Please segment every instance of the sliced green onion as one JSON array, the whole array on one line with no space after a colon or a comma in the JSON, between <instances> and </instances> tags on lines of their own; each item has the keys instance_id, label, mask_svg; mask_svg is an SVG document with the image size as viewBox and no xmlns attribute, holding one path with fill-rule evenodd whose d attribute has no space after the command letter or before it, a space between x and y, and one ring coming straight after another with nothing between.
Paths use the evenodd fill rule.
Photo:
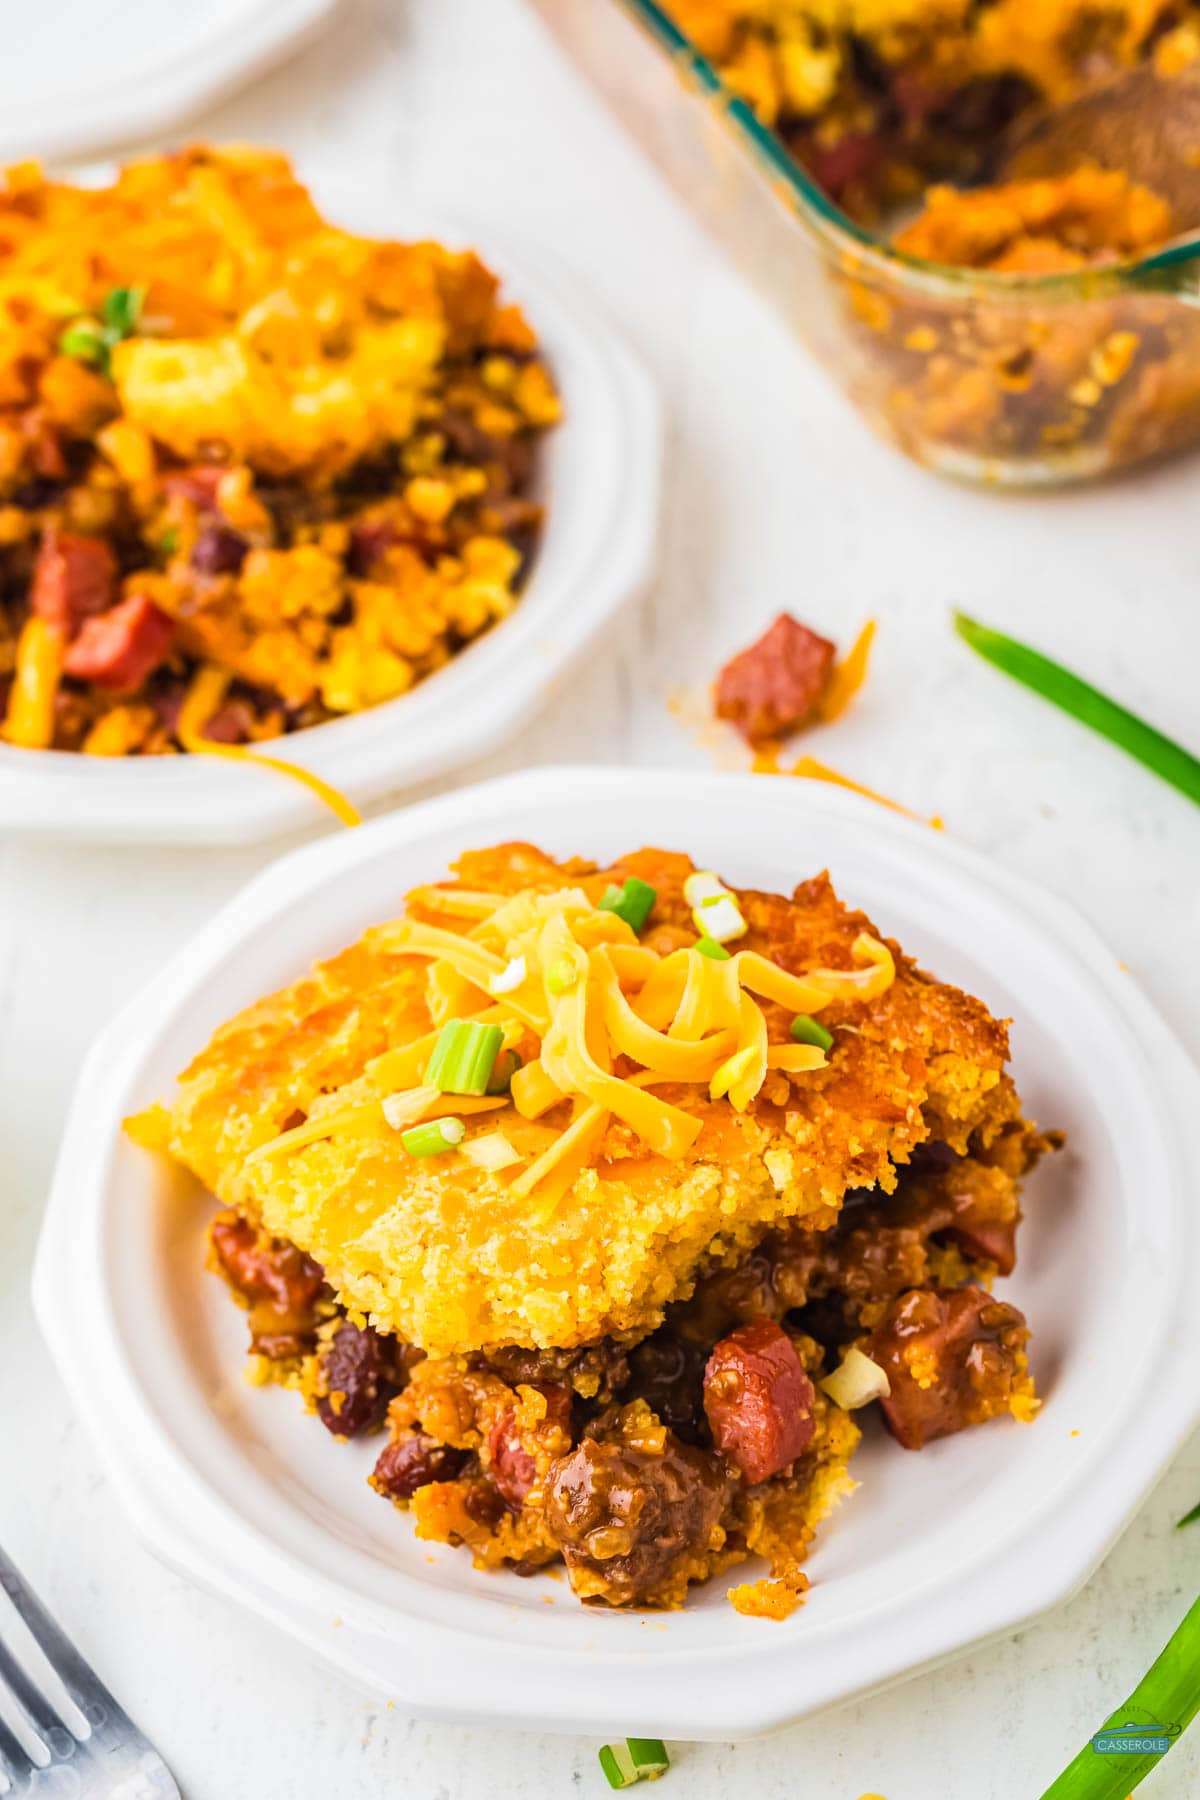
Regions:
<instances>
[{"instance_id":1,"label":"sliced green onion","mask_svg":"<svg viewBox=\"0 0 1200 1800\"><path fill-rule=\"evenodd\" d=\"M109 365L109 348L104 331L93 319L77 319L63 330L58 341L58 348L62 354L106 372Z\"/></svg>"},{"instance_id":2,"label":"sliced green onion","mask_svg":"<svg viewBox=\"0 0 1200 1800\"><path fill-rule=\"evenodd\" d=\"M560 995L573 989L577 985L578 975L574 962L567 958L562 958L551 966L545 977L546 986L550 993Z\"/></svg>"},{"instance_id":3,"label":"sliced green onion","mask_svg":"<svg viewBox=\"0 0 1200 1800\"><path fill-rule=\"evenodd\" d=\"M110 342L122 340L134 334L138 327L146 291L144 287L119 287L110 291L103 302L101 311L104 324Z\"/></svg>"},{"instance_id":4,"label":"sliced green onion","mask_svg":"<svg viewBox=\"0 0 1200 1800\"><path fill-rule=\"evenodd\" d=\"M669 1758L661 1740L628 1738L623 1743L604 1746L599 1753L600 1764L610 1786L615 1789L627 1788L642 1780L653 1780L666 1773L669 1767Z\"/></svg>"},{"instance_id":5,"label":"sliced green onion","mask_svg":"<svg viewBox=\"0 0 1200 1800\"><path fill-rule=\"evenodd\" d=\"M745 934L748 927L733 895L722 894L704 899L693 911L693 918L701 935L710 937L718 943L724 943Z\"/></svg>"},{"instance_id":6,"label":"sliced green onion","mask_svg":"<svg viewBox=\"0 0 1200 1800\"><path fill-rule=\"evenodd\" d=\"M710 936L701 935L693 947L701 954L710 959L719 961L731 959L731 952Z\"/></svg>"},{"instance_id":7,"label":"sliced green onion","mask_svg":"<svg viewBox=\"0 0 1200 1800\"><path fill-rule=\"evenodd\" d=\"M1196 803L1200 804L1200 759L1070 671L1025 644L982 625L959 611L954 613L954 625L959 636L981 656L1124 750Z\"/></svg>"},{"instance_id":8,"label":"sliced green onion","mask_svg":"<svg viewBox=\"0 0 1200 1800\"><path fill-rule=\"evenodd\" d=\"M490 1095L506 1094L510 1089L512 1078L522 1066L522 1057L513 1049L503 1049L498 1056L485 1091Z\"/></svg>"},{"instance_id":9,"label":"sliced green onion","mask_svg":"<svg viewBox=\"0 0 1200 1800\"><path fill-rule=\"evenodd\" d=\"M465 1135L465 1126L462 1120L454 1117L446 1117L419 1125L401 1134L401 1142L405 1150L414 1157L421 1157L442 1154L455 1148L462 1142Z\"/></svg>"},{"instance_id":10,"label":"sliced green onion","mask_svg":"<svg viewBox=\"0 0 1200 1800\"><path fill-rule=\"evenodd\" d=\"M1187 1513L1177 1521L1176 1528L1181 1528L1200 1520L1200 1502Z\"/></svg>"},{"instance_id":11,"label":"sliced green onion","mask_svg":"<svg viewBox=\"0 0 1200 1800\"><path fill-rule=\"evenodd\" d=\"M527 977L527 964L525 956L518 956L511 959L500 974L491 976L488 983L489 992L494 995L502 995L515 990L523 984Z\"/></svg>"},{"instance_id":12,"label":"sliced green onion","mask_svg":"<svg viewBox=\"0 0 1200 1800\"><path fill-rule=\"evenodd\" d=\"M727 895L729 891L713 871L695 871L685 879L683 886L683 895L686 903L693 908L699 908L706 900Z\"/></svg>"},{"instance_id":13,"label":"sliced green onion","mask_svg":"<svg viewBox=\"0 0 1200 1800\"><path fill-rule=\"evenodd\" d=\"M790 1034L794 1041L818 1047L827 1053L833 1047L834 1039L833 1034L811 1015L801 1014L793 1019L790 1029Z\"/></svg>"},{"instance_id":14,"label":"sliced green onion","mask_svg":"<svg viewBox=\"0 0 1200 1800\"><path fill-rule=\"evenodd\" d=\"M497 1024L481 1024L476 1021L452 1020L444 1026L430 1056L424 1080L442 1092L469 1095L485 1095L503 1043L503 1029Z\"/></svg>"},{"instance_id":15,"label":"sliced green onion","mask_svg":"<svg viewBox=\"0 0 1200 1800\"><path fill-rule=\"evenodd\" d=\"M629 924L635 933L640 933L647 921L657 898L656 889L638 878L629 876L620 887L613 885L608 888L599 903L599 909L612 912Z\"/></svg>"},{"instance_id":16,"label":"sliced green onion","mask_svg":"<svg viewBox=\"0 0 1200 1800\"><path fill-rule=\"evenodd\" d=\"M1200 1598L1193 1605L1144 1678L1040 1798L1044 1800L1123 1800L1163 1760L1164 1750L1133 1750L1127 1753L1103 1753L1096 1748L1096 1739L1120 1732L1124 1726L1140 1727L1145 1738L1160 1733L1173 1743L1200 1710Z\"/></svg>"},{"instance_id":17,"label":"sliced green onion","mask_svg":"<svg viewBox=\"0 0 1200 1800\"><path fill-rule=\"evenodd\" d=\"M165 556L172 556L178 548L179 542L179 530L175 527L169 527L161 535L159 539L159 551Z\"/></svg>"}]
</instances>

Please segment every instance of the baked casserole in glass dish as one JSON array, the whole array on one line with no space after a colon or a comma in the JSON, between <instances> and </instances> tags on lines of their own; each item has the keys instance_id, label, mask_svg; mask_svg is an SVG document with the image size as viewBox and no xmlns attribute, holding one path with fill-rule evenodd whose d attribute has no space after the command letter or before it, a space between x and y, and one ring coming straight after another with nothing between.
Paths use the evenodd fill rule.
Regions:
<instances>
[{"instance_id":1,"label":"baked casserole in glass dish","mask_svg":"<svg viewBox=\"0 0 1200 1800\"><path fill-rule=\"evenodd\" d=\"M1200 15L1189 0L989 0L593 0L534 0L539 12L679 190L833 374L871 425L916 460L949 475L1014 486L1055 484L1104 474L1183 448L1200 436L1200 323L1195 245L1178 238L1169 202L1123 169L1086 163L1055 175L975 187L1008 125L1068 101L1123 70L1149 61L1166 77L1191 68L1200 45Z\"/></svg>"}]
</instances>

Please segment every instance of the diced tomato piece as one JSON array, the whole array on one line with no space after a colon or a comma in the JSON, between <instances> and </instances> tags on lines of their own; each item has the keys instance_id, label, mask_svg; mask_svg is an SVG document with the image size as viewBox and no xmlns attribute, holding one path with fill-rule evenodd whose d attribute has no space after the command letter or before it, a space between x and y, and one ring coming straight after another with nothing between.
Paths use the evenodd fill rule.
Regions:
<instances>
[{"instance_id":1,"label":"diced tomato piece","mask_svg":"<svg viewBox=\"0 0 1200 1800\"><path fill-rule=\"evenodd\" d=\"M104 539L74 536L51 529L45 536L37 554L30 594L31 610L68 637L73 636L85 619L105 611L112 603L116 592L117 564L111 547Z\"/></svg>"},{"instance_id":2,"label":"diced tomato piece","mask_svg":"<svg viewBox=\"0 0 1200 1800\"><path fill-rule=\"evenodd\" d=\"M719 674L716 691L717 715L733 722L752 746L775 738L800 727L811 715L827 689L837 647L788 614L782 612L758 641L732 659Z\"/></svg>"},{"instance_id":3,"label":"diced tomato piece","mask_svg":"<svg viewBox=\"0 0 1200 1800\"><path fill-rule=\"evenodd\" d=\"M775 1322L761 1317L741 1326L715 1345L704 1373L704 1404L715 1445L751 1484L765 1481L790 1464L808 1448L815 1430L813 1386L787 1333Z\"/></svg>"},{"instance_id":4,"label":"diced tomato piece","mask_svg":"<svg viewBox=\"0 0 1200 1800\"><path fill-rule=\"evenodd\" d=\"M64 659L64 670L70 676L114 691L135 690L170 655L175 626L170 617L143 595L132 595L106 612L86 620Z\"/></svg>"}]
</instances>

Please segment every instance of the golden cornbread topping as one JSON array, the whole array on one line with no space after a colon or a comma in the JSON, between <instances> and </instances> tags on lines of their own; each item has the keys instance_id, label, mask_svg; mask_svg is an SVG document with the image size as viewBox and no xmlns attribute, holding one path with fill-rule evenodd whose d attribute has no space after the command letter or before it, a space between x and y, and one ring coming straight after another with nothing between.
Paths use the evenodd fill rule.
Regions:
<instances>
[{"instance_id":1,"label":"golden cornbread topping","mask_svg":"<svg viewBox=\"0 0 1200 1800\"><path fill-rule=\"evenodd\" d=\"M532 329L473 252L360 237L326 222L281 155L260 150L196 148L127 165L110 187L86 188L49 180L33 165L9 170L0 187L0 734L15 745L122 756L251 743L366 708L404 693L512 610L537 541L542 512L531 491L536 440L559 419L559 402Z\"/></svg>"},{"instance_id":2,"label":"golden cornbread topping","mask_svg":"<svg viewBox=\"0 0 1200 1800\"><path fill-rule=\"evenodd\" d=\"M1006 1070L1006 1031L976 1000L927 976L817 875L788 896L735 887L681 855L647 848L604 868L510 843L462 856L452 879L412 889L403 914L223 1026L181 1077L176 1099L129 1122L134 1137L193 1168L223 1204L210 1229L211 1264L249 1314L253 1379L293 1386L337 1438L387 1433L369 1482L412 1517L418 1537L468 1546L479 1568L531 1572L560 1559L579 1598L614 1606L681 1606L690 1586L757 1555L770 1571L730 1590L737 1610L781 1621L803 1602L805 1555L821 1517L853 1487L846 1466L859 1437L854 1412L878 1404L895 1439L909 1449L1002 1414L1028 1422L1037 1412L1021 1313L988 1291L1014 1264L1021 1178L1056 1141L1026 1121Z\"/></svg>"}]
</instances>

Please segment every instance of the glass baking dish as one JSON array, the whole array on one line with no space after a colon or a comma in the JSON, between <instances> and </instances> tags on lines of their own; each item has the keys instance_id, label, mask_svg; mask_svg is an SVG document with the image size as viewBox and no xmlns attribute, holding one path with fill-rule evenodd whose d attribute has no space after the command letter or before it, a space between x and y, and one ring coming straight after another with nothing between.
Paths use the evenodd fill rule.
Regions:
<instances>
[{"instance_id":1,"label":"glass baking dish","mask_svg":"<svg viewBox=\"0 0 1200 1800\"><path fill-rule=\"evenodd\" d=\"M682 195L835 378L871 425L915 460L946 474L990 484L1033 487L1097 477L1180 449L1200 438L1200 262L1195 245L1173 245L1133 263L1056 275L1015 276L922 262L849 220L820 190L779 140L732 92L653 0L532 0L548 26Z\"/></svg>"}]
</instances>

